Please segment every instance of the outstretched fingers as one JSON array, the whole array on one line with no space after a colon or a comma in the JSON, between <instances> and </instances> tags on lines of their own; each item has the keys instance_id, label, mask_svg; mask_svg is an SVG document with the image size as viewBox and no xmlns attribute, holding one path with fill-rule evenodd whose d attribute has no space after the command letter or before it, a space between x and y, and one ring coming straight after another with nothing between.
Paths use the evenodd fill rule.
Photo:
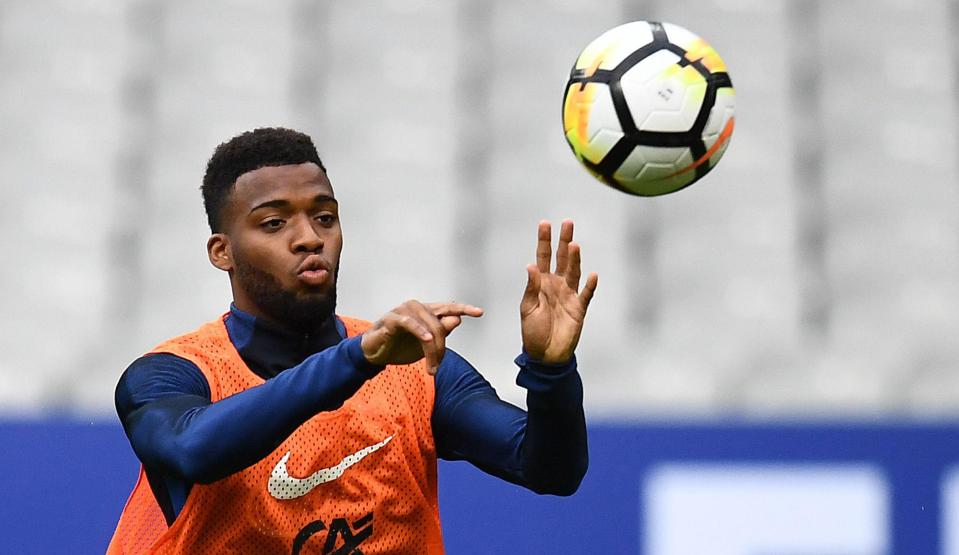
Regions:
<instances>
[{"instance_id":1,"label":"outstretched fingers","mask_svg":"<svg viewBox=\"0 0 959 555\"><path fill-rule=\"evenodd\" d=\"M570 244L573 238L573 227L574 225L572 220L566 219L561 224L560 234L556 254L556 265L555 274L562 276L565 274L568 268L570 254L569 249Z\"/></svg>"},{"instance_id":2,"label":"outstretched fingers","mask_svg":"<svg viewBox=\"0 0 959 555\"><path fill-rule=\"evenodd\" d=\"M543 219L538 226L538 237L536 251L536 265L540 272L546 273L549 272L552 255L551 246L551 223Z\"/></svg>"},{"instance_id":3,"label":"outstretched fingers","mask_svg":"<svg viewBox=\"0 0 959 555\"><path fill-rule=\"evenodd\" d=\"M575 292L579 290L579 286L581 277L581 250L578 243L573 242L569 244L569 265L565 277L567 286Z\"/></svg>"}]
</instances>

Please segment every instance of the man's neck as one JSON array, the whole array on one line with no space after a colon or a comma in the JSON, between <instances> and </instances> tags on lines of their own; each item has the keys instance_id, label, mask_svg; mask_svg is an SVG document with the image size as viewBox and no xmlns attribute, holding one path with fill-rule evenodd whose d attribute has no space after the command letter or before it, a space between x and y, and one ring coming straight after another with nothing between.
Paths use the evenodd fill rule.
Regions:
<instances>
[{"instance_id":1,"label":"man's neck","mask_svg":"<svg viewBox=\"0 0 959 555\"><path fill-rule=\"evenodd\" d=\"M231 339L246 364L259 376L268 379L287 369L300 364L304 359L313 354L338 343L343 337L336 318L332 314L311 330L279 325L275 322L260 318L241 310L234 305L226 321L227 328Z\"/></svg>"}]
</instances>

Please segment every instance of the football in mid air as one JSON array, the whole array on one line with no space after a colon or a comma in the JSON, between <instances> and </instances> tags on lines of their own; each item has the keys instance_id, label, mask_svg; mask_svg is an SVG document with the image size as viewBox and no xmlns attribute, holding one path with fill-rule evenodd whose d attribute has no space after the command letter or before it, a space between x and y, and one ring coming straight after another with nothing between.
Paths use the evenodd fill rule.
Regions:
<instances>
[{"instance_id":1,"label":"football in mid air","mask_svg":"<svg viewBox=\"0 0 959 555\"><path fill-rule=\"evenodd\" d=\"M704 176L717 164L728 146L734 125L735 92L724 62L714 48L694 33L674 24L646 21L636 21L613 28L592 41L575 60L564 94L563 121L566 139L578 159L594 176L609 186L633 195L652 196L674 192L690 185Z\"/></svg>"}]
</instances>

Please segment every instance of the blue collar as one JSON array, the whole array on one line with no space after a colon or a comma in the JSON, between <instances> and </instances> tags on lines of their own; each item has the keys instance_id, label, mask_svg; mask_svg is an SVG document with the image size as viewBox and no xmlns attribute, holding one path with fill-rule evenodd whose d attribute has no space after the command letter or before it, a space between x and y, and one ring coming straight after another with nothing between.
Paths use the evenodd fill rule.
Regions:
<instances>
[{"instance_id":1,"label":"blue collar","mask_svg":"<svg viewBox=\"0 0 959 555\"><path fill-rule=\"evenodd\" d=\"M314 333L295 333L241 310L231 303L230 311L225 320L228 335L244 361L252 371L264 379L268 379L275 376L285 369L296 366L309 356L336 344L346 337L345 325L334 314Z\"/></svg>"}]
</instances>

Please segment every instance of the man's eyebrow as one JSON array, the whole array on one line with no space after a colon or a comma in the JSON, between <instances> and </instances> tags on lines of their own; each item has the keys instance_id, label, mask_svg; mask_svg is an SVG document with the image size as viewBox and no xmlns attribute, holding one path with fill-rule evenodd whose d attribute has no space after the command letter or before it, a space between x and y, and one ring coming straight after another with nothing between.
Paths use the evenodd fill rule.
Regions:
<instances>
[{"instance_id":1,"label":"man's eyebrow","mask_svg":"<svg viewBox=\"0 0 959 555\"><path fill-rule=\"evenodd\" d=\"M251 208L250 213L254 212L257 210L265 208L288 208L292 205L289 201L282 199L275 199L273 200L265 201ZM338 201L333 197L325 194L321 194L314 197L313 202L316 204L320 204L329 203L338 204Z\"/></svg>"},{"instance_id":2,"label":"man's eyebrow","mask_svg":"<svg viewBox=\"0 0 959 555\"><path fill-rule=\"evenodd\" d=\"M275 199L277 200L272 200L263 202L251 208L250 213L254 212L257 210L265 208L287 208L292 204L288 201L280 199Z\"/></svg>"}]
</instances>

